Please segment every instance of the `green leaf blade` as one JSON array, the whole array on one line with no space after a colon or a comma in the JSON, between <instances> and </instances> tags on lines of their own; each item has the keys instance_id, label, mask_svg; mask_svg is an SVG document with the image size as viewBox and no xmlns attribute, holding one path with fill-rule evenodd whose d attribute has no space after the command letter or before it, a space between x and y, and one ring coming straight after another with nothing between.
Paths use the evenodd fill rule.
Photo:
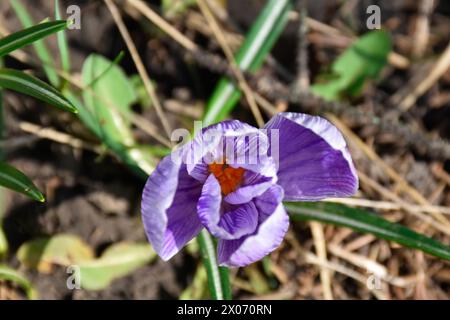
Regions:
<instances>
[{"instance_id":1,"label":"green leaf blade","mask_svg":"<svg viewBox=\"0 0 450 320\"><path fill-rule=\"evenodd\" d=\"M66 36L64 30L61 31L57 33L57 37L58 45L60 53L62 67L63 71L67 72L68 74L70 71L70 58L69 49ZM59 1L55 0L54 6L55 10L55 18L58 22L58 20L62 20L59 7Z\"/></svg>"},{"instance_id":2,"label":"green leaf blade","mask_svg":"<svg viewBox=\"0 0 450 320\"><path fill-rule=\"evenodd\" d=\"M21 265L29 269L35 269L44 274L52 274L54 266L76 266L79 273L80 286L88 290L98 290L106 288L114 280L127 275L155 259L157 255L148 243L140 243L122 242L114 244L107 248L99 258L95 258L93 250L87 243L77 236L69 234L59 234L49 237L39 238L23 243L18 250L16 256Z\"/></svg>"},{"instance_id":3,"label":"green leaf blade","mask_svg":"<svg viewBox=\"0 0 450 320\"><path fill-rule=\"evenodd\" d=\"M3 226L4 225L0 224L0 260L4 259L6 256L8 252L9 247L4 230L3 231Z\"/></svg>"},{"instance_id":4,"label":"green leaf blade","mask_svg":"<svg viewBox=\"0 0 450 320\"><path fill-rule=\"evenodd\" d=\"M56 87L59 87L60 83L58 74L56 71L56 64L54 58L43 39L41 39L34 42L33 46L38 57L42 63L42 67L50 83L51 84ZM22 4L19 0L10 0L10 3L20 21L25 28L31 28L35 24L31 16L27 10ZM68 26L68 24L65 20L65 26L64 28Z\"/></svg>"},{"instance_id":5,"label":"green leaf blade","mask_svg":"<svg viewBox=\"0 0 450 320\"><path fill-rule=\"evenodd\" d=\"M45 197L32 182L32 181L21 172L15 168L3 162L0 162L0 185L9 189L16 191L25 195L36 201L43 202L45 201Z\"/></svg>"},{"instance_id":6,"label":"green leaf blade","mask_svg":"<svg viewBox=\"0 0 450 320\"><path fill-rule=\"evenodd\" d=\"M69 234L58 234L51 237L44 237L31 240L22 244L17 252L17 258L24 267L31 269L36 269L43 273L51 273L53 265L60 265L67 266L73 264L78 264L86 260L93 259L94 255L93 251L90 246L77 236Z\"/></svg>"},{"instance_id":7,"label":"green leaf blade","mask_svg":"<svg viewBox=\"0 0 450 320\"><path fill-rule=\"evenodd\" d=\"M289 13L292 8L292 0L269 0L260 15L252 26L236 56L236 62L242 70L253 72L259 68L270 51L283 30L288 20ZM229 78L222 78L219 82L207 104L206 112L203 118L203 125L207 126L222 120L229 114L236 105L241 95L239 88Z\"/></svg>"},{"instance_id":8,"label":"green leaf blade","mask_svg":"<svg viewBox=\"0 0 450 320\"><path fill-rule=\"evenodd\" d=\"M93 260L83 262L79 264L80 270L80 274L81 286L88 290L100 290L106 288L113 280L127 275L150 262L156 258L156 254L148 243L124 243L113 244L111 247L107 248L100 258Z\"/></svg>"},{"instance_id":9,"label":"green leaf blade","mask_svg":"<svg viewBox=\"0 0 450 320\"><path fill-rule=\"evenodd\" d=\"M130 106L137 98L133 88L123 70L113 62L97 54L91 54L84 63L82 71L83 80L83 84L91 89L92 93L84 89L83 96L85 103L89 108L99 124L103 138L118 142L125 146L130 146L135 143L129 121L123 116L131 113Z\"/></svg>"},{"instance_id":10,"label":"green leaf blade","mask_svg":"<svg viewBox=\"0 0 450 320\"><path fill-rule=\"evenodd\" d=\"M156 164L151 150L145 149L136 142L131 126L130 119L132 115L131 105L136 102L137 96L130 80L118 63L124 55L121 52L114 61L110 61L102 56L95 54L90 55L84 63L82 73L83 79L83 83L86 87L83 93L85 108L78 104L80 111L80 117L85 124L112 150L131 168L141 176L146 177L154 170ZM75 101L72 96L71 101Z\"/></svg>"},{"instance_id":11,"label":"green leaf blade","mask_svg":"<svg viewBox=\"0 0 450 320\"><path fill-rule=\"evenodd\" d=\"M7 55L15 50L23 47L33 43L36 41L66 28L67 22L63 20L58 21L47 22L36 25L14 33L1 39L0 40L0 57Z\"/></svg>"},{"instance_id":12,"label":"green leaf blade","mask_svg":"<svg viewBox=\"0 0 450 320\"><path fill-rule=\"evenodd\" d=\"M20 71L4 68L0 70L0 87L16 91L33 97L68 112L74 113L78 112L76 108L60 93L56 89L39 79Z\"/></svg>"},{"instance_id":13,"label":"green leaf blade","mask_svg":"<svg viewBox=\"0 0 450 320\"><path fill-rule=\"evenodd\" d=\"M391 39L388 33L382 30L376 30L367 33L358 39L337 58L332 65L331 74L325 74L329 79L325 82L319 82L314 84L311 89L314 93L329 101L341 100L343 95L356 96L360 95L367 80L372 79L376 79L382 69L386 66L388 55L392 47Z\"/></svg>"},{"instance_id":14,"label":"green leaf blade","mask_svg":"<svg viewBox=\"0 0 450 320\"><path fill-rule=\"evenodd\" d=\"M427 237L399 224L390 222L376 215L361 209L348 207L344 205L334 203L318 202L299 202L295 203L285 203L285 207L290 213L293 220L307 221L312 220L339 226L346 227L359 232L372 234L379 238L395 242L407 247L423 251L429 254L446 260L450 260L450 247L443 244L431 238Z\"/></svg>"},{"instance_id":15,"label":"green leaf blade","mask_svg":"<svg viewBox=\"0 0 450 320\"><path fill-rule=\"evenodd\" d=\"M0 280L4 280L13 282L17 284L23 288L29 300L37 299L38 298L38 294L37 293L33 287L30 281L23 276L23 275L7 266L3 265L0 265Z\"/></svg>"}]
</instances>

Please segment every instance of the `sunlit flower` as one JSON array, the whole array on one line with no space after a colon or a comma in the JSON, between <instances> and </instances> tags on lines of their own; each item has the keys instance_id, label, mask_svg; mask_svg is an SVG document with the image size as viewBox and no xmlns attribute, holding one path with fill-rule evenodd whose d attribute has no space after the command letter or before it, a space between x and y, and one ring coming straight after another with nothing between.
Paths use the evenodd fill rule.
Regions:
<instances>
[{"instance_id":1,"label":"sunlit flower","mask_svg":"<svg viewBox=\"0 0 450 320\"><path fill-rule=\"evenodd\" d=\"M263 131L236 120L225 121L205 128L189 142L163 159L149 178L144 188L142 202L142 214L145 231L152 246L162 259L167 260L173 256L205 227L218 241L217 255L219 264L227 266L244 266L259 260L278 247L286 234L289 223L289 218L281 201L314 201L330 197L345 197L353 195L358 187L358 179L344 139L336 127L323 118L295 113L280 113L269 121Z\"/></svg>"}]
</instances>

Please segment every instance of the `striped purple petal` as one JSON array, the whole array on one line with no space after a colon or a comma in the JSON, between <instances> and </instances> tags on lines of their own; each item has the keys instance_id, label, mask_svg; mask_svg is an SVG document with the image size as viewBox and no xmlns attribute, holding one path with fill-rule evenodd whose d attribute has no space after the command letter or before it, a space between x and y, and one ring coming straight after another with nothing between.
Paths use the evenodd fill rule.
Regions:
<instances>
[{"instance_id":1,"label":"striped purple petal","mask_svg":"<svg viewBox=\"0 0 450 320\"><path fill-rule=\"evenodd\" d=\"M154 249L162 259L167 260L177 253L183 246L197 235L203 227L197 215L197 200L200 196L202 188L201 183L187 174L186 165L173 161L171 155L168 155L160 162L155 170L148 179L144 188L141 206L142 218L145 230L149 241L152 245Z\"/></svg>"},{"instance_id":2,"label":"striped purple petal","mask_svg":"<svg viewBox=\"0 0 450 320\"><path fill-rule=\"evenodd\" d=\"M278 171L278 184L283 187L285 194L285 200L292 201L314 201L329 197L344 197L353 195L358 188L358 178L344 139L338 129L326 120L320 117L294 113L281 113L270 120L265 127L270 137L273 129L278 130L279 141L278 146L278 156L279 160Z\"/></svg>"},{"instance_id":3,"label":"striped purple petal","mask_svg":"<svg viewBox=\"0 0 450 320\"><path fill-rule=\"evenodd\" d=\"M219 183L214 175L210 175L203 186L202 193L197 205L198 215L200 220L210 233L216 237L222 239L238 239L243 236L254 232L258 224L258 212L254 203L250 202L237 206L227 205L222 202L222 195Z\"/></svg>"},{"instance_id":4,"label":"striped purple petal","mask_svg":"<svg viewBox=\"0 0 450 320\"><path fill-rule=\"evenodd\" d=\"M276 176L276 165L272 158L265 152L269 147L269 141L267 135L256 128L237 120L228 120L210 126L204 129L195 136L191 144L186 148L187 152L186 158L188 173L193 177L202 182L206 181L209 175L208 165L214 162L219 163L226 163L235 168L241 167L268 177L272 177Z\"/></svg>"},{"instance_id":5,"label":"striped purple petal","mask_svg":"<svg viewBox=\"0 0 450 320\"><path fill-rule=\"evenodd\" d=\"M258 211L258 227L255 232L249 235L233 240L220 239L218 245L218 260L220 265L234 267L246 266L259 260L277 248L282 241L288 229L289 223L289 218L281 202L283 194L282 188L278 186L274 186L262 195L253 201Z\"/></svg>"}]
</instances>

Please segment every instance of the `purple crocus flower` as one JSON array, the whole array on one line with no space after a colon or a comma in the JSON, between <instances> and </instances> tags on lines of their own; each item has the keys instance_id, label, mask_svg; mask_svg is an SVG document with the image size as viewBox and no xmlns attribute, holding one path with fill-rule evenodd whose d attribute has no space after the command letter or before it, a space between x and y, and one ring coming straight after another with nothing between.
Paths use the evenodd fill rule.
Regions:
<instances>
[{"instance_id":1,"label":"purple crocus flower","mask_svg":"<svg viewBox=\"0 0 450 320\"><path fill-rule=\"evenodd\" d=\"M358 178L344 139L338 129L323 118L296 113L280 113L270 120L262 130L236 120L225 121L203 129L193 139L163 159L148 179L143 192L142 205L142 217L147 236L154 249L162 259L167 260L173 256L205 227L218 241L218 263L225 266L244 266L259 260L278 247L286 234L289 223L289 218L281 201L314 201L329 197L345 197L353 195L358 187Z\"/></svg>"}]
</instances>

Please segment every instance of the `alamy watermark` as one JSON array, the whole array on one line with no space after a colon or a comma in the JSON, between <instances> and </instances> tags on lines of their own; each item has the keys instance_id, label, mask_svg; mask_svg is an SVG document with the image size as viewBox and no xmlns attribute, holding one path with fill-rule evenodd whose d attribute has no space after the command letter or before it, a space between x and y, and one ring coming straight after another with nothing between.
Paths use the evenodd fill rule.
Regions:
<instances>
[{"instance_id":1,"label":"alamy watermark","mask_svg":"<svg viewBox=\"0 0 450 320\"><path fill-rule=\"evenodd\" d=\"M71 265L66 268L66 273L69 274L69 275L66 281L66 285L69 290L79 290L81 287L81 271L79 266L77 265Z\"/></svg>"},{"instance_id":2,"label":"alamy watermark","mask_svg":"<svg viewBox=\"0 0 450 320\"><path fill-rule=\"evenodd\" d=\"M67 19L69 21L71 21L71 23L68 27L68 29L73 30L80 30L81 28L81 10L79 6L77 5L71 5L66 8Z\"/></svg>"},{"instance_id":3,"label":"alamy watermark","mask_svg":"<svg viewBox=\"0 0 450 320\"><path fill-rule=\"evenodd\" d=\"M366 25L369 30L380 29L381 29L381 10L379 6L377 5L369 5L366 10L366 14L370 15L369 16L366 21Z\"/></svg>"},{"instance_id":4,"label":"alamy watermark","mask_svg":"<svg viewBox=\"0 0 450 320\"><path fill-rule=\"evenodd\" d=\"M368 276L368 277L366 281L366 285L369 290L381 290L382 288L382 284L380 276L376 274L372 273Z\"/></svg>"}]
</instances>

